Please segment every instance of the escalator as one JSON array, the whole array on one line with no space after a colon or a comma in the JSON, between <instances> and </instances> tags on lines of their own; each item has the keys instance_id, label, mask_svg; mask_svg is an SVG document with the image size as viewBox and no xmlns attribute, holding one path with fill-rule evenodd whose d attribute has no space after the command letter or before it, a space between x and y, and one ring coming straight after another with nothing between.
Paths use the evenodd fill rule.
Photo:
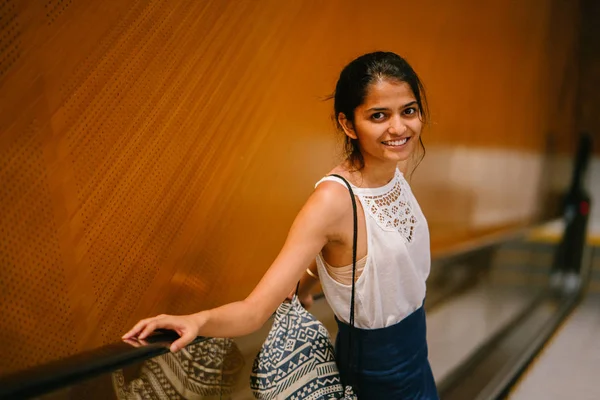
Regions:
<instances>
[{"instance_id":1,"label":"escalator","mask_svg":"<svg viewBox=\"0 0 600 400\"><path fill-rule=\"evenodd\" d=\"M465 250L449 252L434 259L426 307L428 315L430 358L442 399L482 399L499 398L573 307L578 298L576 293L561 295L552 289L550 283L553 255L556 244L536 241L534 229L514 232L469 246ZM81 399L143 399L166 398L229 399L252 399L248 378L253 359L271 326L266 324L261 330L251 335L233 340L199 338L184 351L174 354L168 352L169 344L177 337L169 332L161 332L148 340L148 344L137 347L127 343L118 343L69 358L0 378L0 398ZM333 315L323 299L318 299L311 311L335 334ZM448 332L459 329L455 336Z\"/></svg>"},{"instance_id":2,"label":"escalator","mask_svg":"<svg viewBox=\"0 0 600 400\"><path fill-rule=\"evenodd\" d=\"M494 335L451 374L439 384L440 397L445 400L472 399L501 399L506 397L511 387L577 304L579 296L575 294L567 295L558 295L552 292L544 292L538 296L523 312L518 314L507 326Z\"/></svg>"},{"instance_id":3,"label":"escalator","mask_svg":"<svg viewBox=\"0 0 600 400\"><path fill-rule=\"evenodd\" d=\"M587 245L587 229L590 205L590 197L585 186L585 176L591 155L592 143L590 134L581 135L570 187L565 197L563 207L562 234L557 242L543 243L538 244L541 248L550 244L549 270L544 272L545 282L530 303L496 334L492 335L458 367L438 385L441 397L445 400L473 399L478 400L493 400L507 398L515 384L581 300L593 258L593 248ZM531 260L521 265L531 265L535 259ZM509 269L505 267L500 269L505 273Z\"/></svg>"}]
</instances>

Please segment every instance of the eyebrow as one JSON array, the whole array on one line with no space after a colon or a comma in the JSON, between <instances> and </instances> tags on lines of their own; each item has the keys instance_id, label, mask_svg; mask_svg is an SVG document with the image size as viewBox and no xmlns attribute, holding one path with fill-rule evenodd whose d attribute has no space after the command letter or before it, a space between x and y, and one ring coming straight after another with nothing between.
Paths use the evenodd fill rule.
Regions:
<instances>
[{"instance_id":1,"label":"eyebrow","mask_svg":"<svg viewBox=\"0 0 600 400\"><path fill-rule=\"evenodd\" d=\"M369 109L368 108L367 112L376 111L385 111L389 109L385 107L374 107ZM414 101L412 101L402 106L401 108L405 108L413 105L418 104L416 100Z\"/></svg>"}]
</instances>

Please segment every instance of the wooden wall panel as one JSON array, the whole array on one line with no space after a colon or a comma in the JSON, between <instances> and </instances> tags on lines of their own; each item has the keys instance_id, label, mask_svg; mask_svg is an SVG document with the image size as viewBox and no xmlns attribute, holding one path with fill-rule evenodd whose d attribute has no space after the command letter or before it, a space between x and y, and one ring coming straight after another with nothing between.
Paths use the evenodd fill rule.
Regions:
<instances>
[{"instance_id":1,"label":"wooden wall panel","mask_svg":"<svg viewBox=\"0 0 600 400\"><path fill-rule=\"evenodd\" d=\"M430 221L434 243L530 220L536 216L535 201L540 196L546 134L554 125L572 126L572 99L561 94L576 81L568 72L577 34L577 7L558 0L425 2L408 6L392 0L373 4L363 1L187 0L35 1L0 0L0 190L1 329L0 374L117 340L126 328L140 317L163 312L184 313L238 299L248 293L277 254L292 220L319 178L339 159L339 141L330 118L332 103L323 99L332 92L339 70L354 57L369 50L388 49L406 56L426 82L434 124L423 134L429 154L412 181ZM559 97L565 113L555 116ZM555 20L562 15L559 33Z\"/></svg>"}]
</instances>

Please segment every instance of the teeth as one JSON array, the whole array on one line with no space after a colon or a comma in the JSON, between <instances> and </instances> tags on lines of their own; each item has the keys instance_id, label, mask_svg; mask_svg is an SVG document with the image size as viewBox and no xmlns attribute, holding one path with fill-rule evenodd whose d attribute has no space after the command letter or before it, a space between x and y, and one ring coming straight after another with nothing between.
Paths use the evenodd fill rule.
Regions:
<instances>
[{"instance_id":1,"label":"teeth","mask_svg":"<svg viewBox=\"0 0 600 400\"><path fill-rule=\"evenodd\" d=\"M404 138L406 139L391 141L387 141L383 142L384 144L394 146L399 146L404 144L407 142L408 138Z\"/></svg>"}]
</instances>

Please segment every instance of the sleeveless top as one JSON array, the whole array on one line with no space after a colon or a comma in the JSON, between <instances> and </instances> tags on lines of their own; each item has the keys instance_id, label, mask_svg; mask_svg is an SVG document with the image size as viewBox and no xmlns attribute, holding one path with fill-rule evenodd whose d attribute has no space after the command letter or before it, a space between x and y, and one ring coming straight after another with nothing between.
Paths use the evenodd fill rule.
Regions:
<instances>
[{"instance_id":1,"label":"sleeveless top","mask_svg":"<svg viewBox=\"0 0 600 400\"><path fill-rule=\"evenodd\" d=\"M351 185L364 210L367 239L367 253L365 266L356 282L355 291L355 327L365 329L378 329L396 324L422 306L426 292L425 282L429 274L431 261L429 233L427 222L408 184L401 172L397 169L394 178L384 186L376 188L359 188ZM349 322L351 294L351 284L342 284L331 277L321 252L316 260L321 285L326 298L338 319L345 323ZM334 181L346 186L339 178L329 176L320 180L314 187L325 181Z\"/></svg>"}]
</instances>

